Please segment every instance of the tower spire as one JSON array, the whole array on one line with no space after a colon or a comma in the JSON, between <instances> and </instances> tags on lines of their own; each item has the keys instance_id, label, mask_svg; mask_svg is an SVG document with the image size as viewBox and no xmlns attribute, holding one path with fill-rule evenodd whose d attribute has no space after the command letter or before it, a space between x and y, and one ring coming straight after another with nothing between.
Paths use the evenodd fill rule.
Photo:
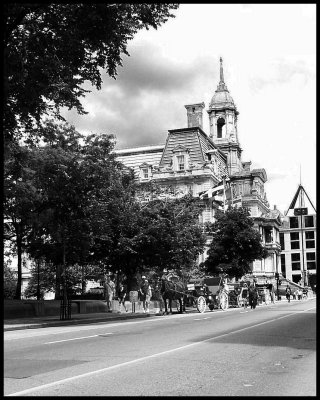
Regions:
<instances>
[{"instance_id":1,"label":"tower spire","mask_svg":"<svg viewBox=\"0 0 320 400\"><path fill-rule=\"evenodd\" d=\"M224 80L223 69L223 60L221 56L220 59L220 82L218 83L223 84L224 84Z\"/></svg>"},{"instance_id":2,"label":"tower spire","mask_svg":"<svg viewBox=\"0 0 320 400\"><path fill-rule=\"evenodd\" d=\"M223 64L223 60L221 56L220 58L220 81L217 88L217 91L228 91L227 87L224 81Z\"/></svg>"}]
</instances>

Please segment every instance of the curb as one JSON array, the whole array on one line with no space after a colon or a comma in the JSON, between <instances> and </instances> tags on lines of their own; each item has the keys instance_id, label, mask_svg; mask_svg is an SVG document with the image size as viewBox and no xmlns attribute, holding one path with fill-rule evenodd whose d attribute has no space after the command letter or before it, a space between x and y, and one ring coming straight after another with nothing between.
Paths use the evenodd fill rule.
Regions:
<instances>
[{"instance_id":1,"label":"curb","mask_svg":"<svg viewBox=\"0 0 320 400\"><path fill-rule=\"evenodd\" d=\"M10 326L4 327L4 332L9 331L21 330L28 329L34 329L50 327L67 326L86 324L91 323L108 322L112 322L120 320L136 319L143 318L149 318L147 317L162 315L157 313L155 314L143 314L127 315L111 317L105 318L106 317L94 318L89 318L60 321L60 320L50 322L28 323L24 325Z\"/></svg>"}]
</instances>

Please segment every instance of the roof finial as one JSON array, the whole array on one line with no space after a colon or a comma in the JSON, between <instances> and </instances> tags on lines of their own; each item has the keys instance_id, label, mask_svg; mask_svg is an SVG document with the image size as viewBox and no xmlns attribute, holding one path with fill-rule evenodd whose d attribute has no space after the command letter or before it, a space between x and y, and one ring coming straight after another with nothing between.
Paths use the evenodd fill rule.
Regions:
<instances>
[{"instance_id":1,"label":"roof finial","mask_svg":"<svg viewBox=\"0 0 320 400\"><path fill-rule=\"evenodd\" d=\"M224 83L223 68L223 63L222 65L223 61L221 56L220 58L220 83Z\"/></svg>"}]
</instances>

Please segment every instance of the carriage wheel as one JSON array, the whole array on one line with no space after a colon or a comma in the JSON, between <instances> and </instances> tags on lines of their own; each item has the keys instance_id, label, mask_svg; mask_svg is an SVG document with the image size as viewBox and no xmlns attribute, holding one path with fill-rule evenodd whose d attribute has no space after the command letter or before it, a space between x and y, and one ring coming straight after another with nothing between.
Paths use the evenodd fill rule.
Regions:
<instances>
[{"instance_id":1,"label":"carriage wheel","mask_svg":"<svg viewBox=\"0 0 320 400\"><path fill-rule=\"evenodd\" d=\"M206 308L206 300L203 296L199 296L197 299L197 308L198 312L203 313L205 312Z\"/></svg>"},{"instance_id":2,"label":"carriage wheel","mask_svg":"<svg viewBox=\"0 0 320 400\"><path fill-rule=\"evenodd\" d=\"M223 310L226 310L228 307L228 295L226 293L222 292L219 297L220 308Z\"/></svg>"}]
</instances>

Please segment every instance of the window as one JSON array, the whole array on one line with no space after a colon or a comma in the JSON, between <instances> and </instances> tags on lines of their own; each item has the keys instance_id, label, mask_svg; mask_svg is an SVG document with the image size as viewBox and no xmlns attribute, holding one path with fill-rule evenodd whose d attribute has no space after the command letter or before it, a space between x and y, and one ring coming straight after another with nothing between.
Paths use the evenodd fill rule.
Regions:
<instances>
[{"instance_id":1,"label":"window","mask_svg":"<svg viewBox=\"0 0 320 400\"><path fill-rule=\"evenodd\" d=\"M178 170L180 171L185 169L185 159L184 155L178 155L177 158Z\"/></svg>"},{"instance_id":2,"label":"window","mask_svg":"<svg viewBox=\"0 0 320 400\"><path fill-rule=\"evenodd\" d=\"M313 216L305 216L304 219L305 223L305 227L314 227L314 220Z\"/></svg>"},{"instance_id":3,"label":"window","mask_svg":"<svg viewBox=\"0 0 320 400\"><path fill-rule=\"evenodd\" d=\"M306 253L307 264L307 268L308 270L311 269L316 269L316 262L315 253L313 252L310 252Z\"/></svg>"},{"instance_id":4,"label":"window","mask_svg":"<svg viewBox=\"0 0 320 400\"><path fill-rule=\"evenodd\" d=\"M285 258L285 254L281 254L281 271L283 276L285 277L286 275L286 269Z\"/></svg>"},{"instance_id":5,"label":"window","mask_svg":"<svg viewBox=\"0 0 320 400\"><path fill-rule=\"evenodd\" d=\"M290 217L289 222L290 220L290 228L297 228L299 227L298 218L299 217Z\"/></svg>"},{"instance_id":6,"label":"window","mask_svg":"<svg viewBox=\"0 0 320 400\"><path fill-rule=\"evenodd\" d=\"M301 270L300 263L300 253L293 253L292 252L291 257L292 270L299 270L299 271Z\"/></svg>"},{"instance_id":7,"label":"window","mask_svg":"<svg viewBox=\"0 0 320 400\"><path fill-rule=\"evenodd\" d=\"M172 167L174 171L183 171L187 170L190 166L190 160L189 149L184 146L180 145L177 145L177 146L173 148L172 153L173 153L172 158Z\"/></svg>"},{"instance_id":8,"label":"window","mask_svg":"<svg viewBox=\"0 0 320 400\"><path fill-rule=\"evenodd\" d=\"M149 177L149 172L148 168L142 168L142 178L144 179L148 179Z\"/></svg>"},{"instance_id":9,"label":"window","mask_svg":"<svg viewBox=\"0 0 320 400\"><path fill-rule=\"evenodd\" d=\"M265 242L268 243L272 243L273 241L273 239L272 228L268 227L265 227Z\"/></svg>"},{"instance_id":10,"label":"window","mask_svg":"<svg viewBox=\"0 0 320 400\"><path fill-rule=\"evenodd\" d=\"M299 237L299 233L297 232L292 232L290 233L291 249L300 249Z\"/></svg>"},{"instance_id":11,"label":"window","mask_svg":"<svg viewBox=\"0 0 320 400\"><path fill-rule=\"evenodd\" d=\"M280 240L281 250L285 250L284 235L284 233L280 233Z\"/></svg>"},{"instance_id":12,"label":"window","mask_svg":"<svg viewBox=\"0 0 320 400\"><path fill-rule=\"evenodd\" d=\"M219 118L217 121L217 138L222 138L223 128L223 127L225 124L225 120L223 118Z\"/></svg>"},{"instance_id":13,"label":"window","mask_svg":"<svg viewBox=\"0 0 320 400\"><path fill-rule=\"evenodd\" d=\"M314 235L314 231L307 231L305 232L306 244L306 248L315 248L315 242Z\"/></svg>"}]
</instances>

